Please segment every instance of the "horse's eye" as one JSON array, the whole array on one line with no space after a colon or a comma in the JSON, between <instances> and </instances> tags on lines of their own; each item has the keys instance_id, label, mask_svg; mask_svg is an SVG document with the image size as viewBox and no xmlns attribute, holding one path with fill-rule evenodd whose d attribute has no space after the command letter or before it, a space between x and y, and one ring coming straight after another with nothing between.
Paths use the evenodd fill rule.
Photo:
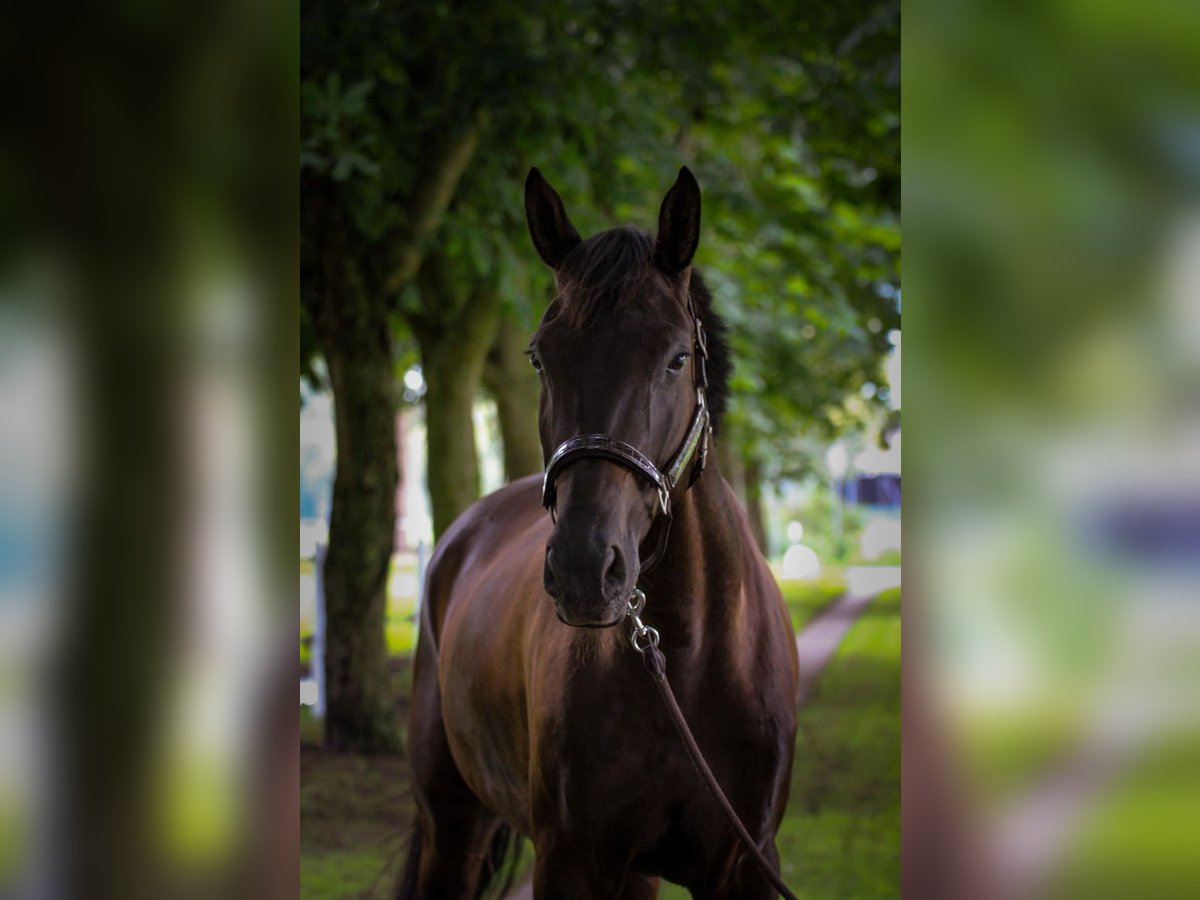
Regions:
<instances>
[{"instance_id":1,"label":"horse's eye","mask_svg":"<svg viewBox=\"0 0 1200 900\"><path fill-rule=\"evenodd\" d=\"M668 366L668 371L672 373L677 373L681 372L689 357L689 353L681 353L674 357Z\"/></svg>"},{"instance_id":2,"label":"horse's eye","mask_svg":"<svg viewBox=\"0 0 1200 900\"><path fill-rule=\"evenodd\" d=\"M531 351L527 354L531 365L538 374L541 375L543 370L542 363L536 354Z\"/></svg>"}]
</instances>

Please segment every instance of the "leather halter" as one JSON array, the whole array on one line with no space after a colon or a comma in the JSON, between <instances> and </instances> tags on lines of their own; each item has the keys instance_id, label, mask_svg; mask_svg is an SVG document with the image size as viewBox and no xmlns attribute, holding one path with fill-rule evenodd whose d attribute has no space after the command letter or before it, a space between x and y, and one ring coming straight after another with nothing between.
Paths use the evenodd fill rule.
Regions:
<instances>
[{"instance_id":1,"label":"leather halter","mask_svg":"<svg viewBox=\"0 0 1200 900\"><path fill-rule=\"evenodd\" d=\"M689 292L688 309L694 324L694 353L696 393L696 407L688 430L679 449L663 471L652 460L631 444L603 434L582 434L564 441L555 451L547 464L543 481L542 504L555 518L556 480L564 467L581 459L605 459L623 466L651 483L658 492L659 510L651 527L658 530L655 551L642 563L641 572L646 572L660 560L665 550L672 517L671 497L693 457L697 460L691 470L687 486L691 486L702 473L706 462L711 426L705 392L708 386L706 365L708 357L706 336Z\"/></svg>"}]
</instances>

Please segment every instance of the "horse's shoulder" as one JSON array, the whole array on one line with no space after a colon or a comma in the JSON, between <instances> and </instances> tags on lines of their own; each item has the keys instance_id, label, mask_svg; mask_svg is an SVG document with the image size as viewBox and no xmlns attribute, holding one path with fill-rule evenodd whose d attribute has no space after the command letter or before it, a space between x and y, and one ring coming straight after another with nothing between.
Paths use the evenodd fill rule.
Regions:
<instances>
[{"instance_id":1,"label":"horse's shoulder","mask_svg":"<svg viewBox=\"0 0 1200 900\"><path fill-rule=\"evenodd\" d=\"M440 623L450 597L467 571L484 571L479 561L495 557L498 549L515 535L535 526L539 520L549 518L541 506L541 475L533 475L514 481L477 501L461 514L438 540L429 564L425 595L431 603L435 622Z\"/></svg>"}]
</instances>

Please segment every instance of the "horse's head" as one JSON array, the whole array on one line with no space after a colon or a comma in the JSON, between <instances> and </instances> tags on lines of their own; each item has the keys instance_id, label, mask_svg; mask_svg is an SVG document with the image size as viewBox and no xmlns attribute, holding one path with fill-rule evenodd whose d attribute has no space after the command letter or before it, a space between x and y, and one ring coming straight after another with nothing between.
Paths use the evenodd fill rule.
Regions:
<instances>
[{"instance_id":1,"label":"horse's head","mask_svg":"<svg viewBox=\"0 0 1200 900\"><path fill-rule=\"evenodd\" d=\"M599 452L601 435L641 452L653 466L665 472L673 459L683 459L680 448L708 427L708 419L696 394L701 381L697 326L689 299L691 264L699 239L701 191L686 167L662 202L656 239L634 228L619 228L582 240L568 218L558 194L534 168L526 181L525 205L530 232L539 255L554 270L558 295L548 308L530 344L530 357L542 380L539 430L544 455L547 460L569 440L583 436ZM621 619L644 563L638 552L663 510L663 491L635 467L597 452L583 452L553 474L550 498L556 524L547 545L544 580L561 621L574 626L606 626Z\"/></svg>"}]
</instances>

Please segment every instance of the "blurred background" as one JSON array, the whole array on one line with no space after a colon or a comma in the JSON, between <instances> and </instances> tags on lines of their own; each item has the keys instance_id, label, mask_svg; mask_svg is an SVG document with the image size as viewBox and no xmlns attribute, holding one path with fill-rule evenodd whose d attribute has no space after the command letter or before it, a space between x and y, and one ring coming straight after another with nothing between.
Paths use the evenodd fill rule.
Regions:
<instances>
[{"instance_id":1,"label":"blurred background","mask_svg":"<svg viewBox=\"0 0 1200 900\"><path fill-rule=\"evenodd\" d=\"M904 684L904 895L1034 897L1193 897L1200 883L1196 814L1200 786L1200 348L1200 6L1193 4L926 2L905 5L904 214L907 243L906 308L908 608Z\"/></svg>"},{"instance_id":2,"label":"blurred background","mask_svg":"<svg viewBox=\"0 0 1200 900\"><path fill-rule=\"evenodd\" d=\"M899 233L899 3L855 2L821 9L798 3L629 3L347 4L316 0L302 7L301 125L301 512L302 892L313 897L382 896L397 873L411 811L405 780L404 730L418 596L430 550L458 514L487 491L544 468L537 427L539 383L525 356L530 335L554 293L552 276L532 247L524 218L523 184L533 164L554 184L584 236L624 223L655 229L660 201L683 163L693 170L704 192L702 237L697 262L730 329L735 362L732 407L716 443L720 468L744 504L760 547L783 581L796 626L853 611L818 651L832 659L805 707L792 809L781 833L785 876L811 897L899 892L900 237ZM884 590L869 621L853 619Z\"/></svg>"}]
</instances>

